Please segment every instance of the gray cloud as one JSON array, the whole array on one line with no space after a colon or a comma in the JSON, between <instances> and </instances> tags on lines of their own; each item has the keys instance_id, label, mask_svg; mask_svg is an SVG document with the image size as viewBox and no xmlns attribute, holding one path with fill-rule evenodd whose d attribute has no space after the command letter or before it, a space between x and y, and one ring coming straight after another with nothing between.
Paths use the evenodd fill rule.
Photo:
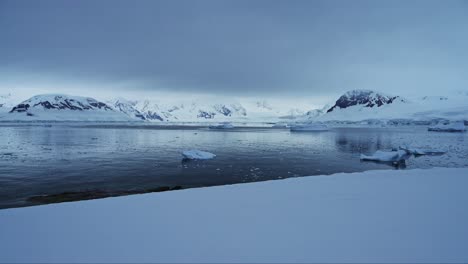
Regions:
<instances>
[{"instance_id":1,"label":"gray cloud","mask_svg":"<svg viewBox=\"0 0 468 264\"><path fill-rule=\"evenodd\" d=\"M181 91L228 94L324 95L357 88L375 89L395 93L414 91L437 93L448 87L467 89L468 51L468 1L277 1L263 0L209 1L205 0L147 1L84 0L78 1L10 1L0 0L0 30L2 37L0 44L0 71L13 72L20 78L22 74L43 74L51 77L41 82L67 81L72 83L89 82L105 83L134 82L139 84L127 89Z\"/></svg>"}]
</instances>

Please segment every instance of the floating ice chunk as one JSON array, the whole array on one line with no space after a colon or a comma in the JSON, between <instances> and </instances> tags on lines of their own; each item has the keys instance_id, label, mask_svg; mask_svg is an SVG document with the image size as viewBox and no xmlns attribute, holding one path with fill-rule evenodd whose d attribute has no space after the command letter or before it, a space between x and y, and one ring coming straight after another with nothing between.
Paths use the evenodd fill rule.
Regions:
<instances>
[{"instance_id":1,"label":"floating ice chunk","mask_svg":"<svg viewBox=\"0 0 468 264\"><path fill-rule=\"evenodd\" d=\"M405 151L407 152L405 153L411 154L416 156L421 155L442 155L446 153L445 151L441 151L424 149L415 148L405 147L401 147L400 145L399 149Z\"/></svg>"},{"instance_id":2,"label":"floating ice chunk","mask_svg":"<svg viewBox=\"0 0 468 264\"><path fill-rule=\"evenodd\" d=\"M314 123L312 124L308 124L291 126L290 129L290 131L297 131L295 132L304 131L327 131L329 130L327 126L325 124L319 123Z\"/></svg>"},{"instance_id":3,"label":"floating ice chunk","mask_svg":"<svg viewBox=\"0 0 468 264\"><path fill-rule=\"evenodd\" d=\"M198 150L187 150L182 152L182 157L183 155L184 159L197 160L203 160L212 159L217 156L216 155L212 153Z\"/></svg>"},{"instance_id":4,"label":"floating ice chunk","mask_svg":"<svg viewBox=\"0 0 468 264\"><path fill-rule=\"evenodd\" d=\"M465 128L464 122L455 122L446 125L444 124L439 124L435 126L431 127L428 128L428 131L443 132L461 132L466 131L466 126Z\"/></svg>"},{"instance_id":5,"label":"floating ice chunk","mask_svg":"<svg viewBox=\"0 0 468 264\"><path fill-rule=\"evenodd\" d=\"M374 154L369 156L363 154L362 153L360 158L361 160L370 161L391 162L398 162L404 160L408 158L408 154L405 150L392 151L386 152L388 151L383 151L377 150Z\"/></svg>"},{"instance_id":6,"label":"floating ice chunk","mask_svg":"<svg viewBox=\"0 0 468 264\"><path fill-rule=\"evenodd\" d=\"M279 122L275 124L271 127L274 128L287 128L289 127L287 123L286 123Z\"/></svg>"},{"instance_id":7,"label":"floating ice chunk","mask_svg":"<svg viewBox=\"0 0 468 264\"><path fill-rule=\"evenodd\" d=\"M230 129L235 127L230 123L228 122L224 122L222 123L221 123L217 125L214 125L208 127L211 129Z\"/></svg>"}]
</instances>

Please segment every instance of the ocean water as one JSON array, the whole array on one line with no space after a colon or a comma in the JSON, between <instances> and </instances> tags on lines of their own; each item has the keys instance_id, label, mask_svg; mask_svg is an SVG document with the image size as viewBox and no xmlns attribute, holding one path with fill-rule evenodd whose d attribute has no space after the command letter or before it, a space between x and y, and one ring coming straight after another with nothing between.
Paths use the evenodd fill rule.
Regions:
<instances>
[{"instance_id":1,"label":"ocean water","mask_svg":"<svg viewBox=\"0 0 468 264\"><path fill-rule=\"evenodd\" d=\"M325 132L291 132L287 129L257 128L238 128L227 130L213 130L203 127L81 125L57 124L46 125L2 124L0 128L0 208L7 208L148 192L282 179L286 178L381 169L404 169L442 167L468 167L468 133L446 133L428 132L425 127L367 128L335 128ZM415 147L446 151L445 155L412 157L402 164L363 162L359 159L360 154L371 154L377 150L389 150L407 145ZM197 149L214 153L218 156L212 160L184 162L180 152L189 149Z\"/></svg>"}]
</instances>

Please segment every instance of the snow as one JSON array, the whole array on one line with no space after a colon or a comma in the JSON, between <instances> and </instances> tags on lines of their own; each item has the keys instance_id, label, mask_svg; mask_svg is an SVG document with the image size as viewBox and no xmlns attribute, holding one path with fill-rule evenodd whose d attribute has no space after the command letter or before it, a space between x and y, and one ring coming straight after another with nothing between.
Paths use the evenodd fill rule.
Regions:
<instances>
[{"instance_id":1,"label":"snow","mask_svg":"<svg viewBox=\"0 0 468 264\"><path fill-rule=\"evenodd\" d=\"M320 131L327 131L329 130L327 126L325 124L315 123L311 123L313 124L309 124L295 125L290 127L290 131L296 132L300 132L300 131L304 132L308 131L312 132L315 131L319 132Z\"/></svg>"},{"instance_id":2,"label":"snow","mask_svg":"<svg viewBox=\"0 0 468 264\"><path fill-rule=\"evenodd\" d=\"M115 121L136 121L121 112L114 110L105 104L89 97L74 96L61 94L44 94L42 95L38 95L24 101L19 104L9 112L3 114L0 118L1 121Z\"/></svg>"},{"instance_id":3,"label":"snow","mask_svg":"<svg viewBox=\"0 0 468 264\"><path fill-rule=\"evenodd\" d=\"M277 122L279 123L274 123L276 124L272 125L272 128L287 128L290 126L286 123L282 122Z\"/></svg>"},{"instance_id":4,"label":"snow","mask_svg":"<svg viewBox=\"0 0 468 264\"><path fill-rule=\"evenodd\" d=\"M186 100L178 98L172 100L167 98L157 99L140 100L135 104L135 108L144 115L149 121L186 122L246 122L244 121L265 122L277 121L282 117L294 118L298 116L302 116L308 108L301 109L273 104L265 100L241 99L218 97L202 97L200 98L193 98Z\"/></svg>"},{"instance_id":5,"label":"snow","mask_svg":"<svg viewBox=\"0 0 468 264\"><path fill-rule=\"evenodd\" d=\"M451 120L468 120L468 95L464 94L454 94L448 93L443 96L428 96L412 98L404 98L400 97L389 104L385 104L379 107L366 107L363 105L356 105L345 108L336 108L331 112L318 116L312 120L323 122L336 121L348 121L357 122L365 120L380 120L384 122L393 119L405 119L417 121L428 121L440 119ZM352 97L352 94L345 94L344 96ZM374 92L374 95L378 93Z\"/></svg>"},{"instance_id":6,"label":"snow","mask_svg":"<svg viewBox=\"0 0 468 264\"><path fill-rule=\"evenodd\" d=\"M113 109L122 113L133 119L138 120L146 120L144 114L139 111L136 107L137 102L135 101L131 101L124 98L115 98L117 99L107 101L107 104L113 108Z\"/></svg>"},{"instance_id":7,"label":"snow","mask_svg":"<svg viewBox=\"0 0 468 264\"><path fill-rule=\"evenodd\" d=\"M434 150L428 149L424 149L408 147L401 147L400 145L399 149L402 150L406 151L406 153L413 155L441 155L446 153L446 151Z\"/></svg>"},{"instance_id":8,"label":"snow","mask_svg":"<svg viewBox=\"0 0 468 264\"><path fill-rule=\"evenodd\" d=\"M362 154L361 153L360 159L366 161L370 161L389 162L398 162L404 160L408 158L408 154L407 152L403 150L391 151L383 151L379 150L374 153L374 154L369 156Z\"/></svg>"},{"instance_id":9,"label":"snow","mask_svg":"<svg viewBox=\"0 0 468 264\"><path fill-rule=\"evenodd\" d=\"M468 202L468 169L437 168L428 170L390 170L317 177L308 177L257 183L195 189L23 208L0 210L0 262L170 262L174 263L191 262L250 262L331 262L335 263L352 262L444 262L468 262L468 211L465 207Z\"/></svg>"},{"instance_id":10,"label":"snow","mask_svg":"<svg viewBox=\"0 0 468 264\"><path fill-rule=\"evenodd\" d=\"M448 93L442 96L419 96L415 98L404 98L400 96L385 95L379 92L358 90L348 92L342 95L350 100L359 100L360 95L368 96L374 107L365 107L366 104L359 104L343 108L335 107L332 112L326 113L331 107L327 105L320 107L307 103L306 99L300 103L295 101L267 100L260 98L235 98L215 96L203 96L196 98L192 96L179 96L171 98L166 95L155 98L138 98L131 100L120 98L109 100L105 100L114 111L105 111L100 109L92 114L87 111L80 113L73 111L62 111L38 109L34 109L32 117L24 113L7 114L11 109L20 102L13 94L0 95L0 121L128 121L142 121L182 123L192 122L203 123L231 122L238 123L248 122L255 123L274 123L284 121L289 122L294 120L302 122L344 122L378 121L384 125L394 120L408 120L412 122L440 120L468 120L468 95L465 91L454 94ZM55 94L35 96L26 101L37 103L46 99L52 102L57 95L85 103L93 98ZM394 98L390 104L385 104L377 107L376 103Z\"/></svg>"},{"instance_id":11,"label":"snow","mask_svg":"<svg viewBox=\"0 0 468 264\"><path fill-rule=\"evenodd\" d=\"M451 122L453 123L445 124L439 124L435 126L431 127L428 128L429 131L442 132L461 132L466 131L466 126L465 128L464 122Z\"/></svg>"},{"instance_id":12,"label":"snow","mask_svg":"<svg viewBox=\"0 0 468 264\"><path fill-rule=\"evenodd\" d=\"M210 129L230 129L235 127L230 123L228 122L224 122L216 125L209 126Z\"/></svg>"},{"instance_id":13,"label":"snow","mask_svg":"<svg viewBox=\"0 0 468 264\"><path fill-rule=\"evenodd\" d=\"M9 93L7 94L0 94L0 113L4 113L10 111L14 104L12 102L11 94Z\"/></svg>"},{"instance_id":14,"label":"snow","mask_svg":"<svg viewBox=\"0 0 468 264\"><path fill-rule=\"evenodd\" d=\"M186 159L197 160L203 160L212 159L217 156L216 155L212 153L198 150L187 150L182 152L182 156Z\"/></svg>"}]
</instances>

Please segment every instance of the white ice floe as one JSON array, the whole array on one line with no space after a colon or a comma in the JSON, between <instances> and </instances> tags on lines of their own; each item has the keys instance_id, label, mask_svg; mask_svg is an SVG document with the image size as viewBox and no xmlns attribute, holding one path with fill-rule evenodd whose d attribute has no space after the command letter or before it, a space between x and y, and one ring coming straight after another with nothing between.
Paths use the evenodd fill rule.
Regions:
<instances>
[{"instance_id":1,"label":"white ice floe","mask_svg":"<svg viewBox=\"0 0 468 264\"><path fill-rule=\"evenodd\" d=\"M287 123L279 122L275 124L271 127L274 128L287 128L289 127Z\"/></svg>"},{"instance_id":2,"label":"white ice floe","mask_svg":"<svg viewBox=\"0 0 468 264\"><path fill-rule=\"evenodd\" d=\"M216 155L212 153L198 150L187 150L182 152L182 156L186 159L197 160L203 160L212 159L217 156Z\"/></svg>"},{"instance_id":3,"label":"white ice floe","mask_svg":"<svg viewBox=\"0 0 468 264\"><path fill-rule=\"evenodd\" d=\"M428 128L429 131L444 132L461 132L466 131L466 126L465 128L464 122L452 122L454 123L444 124L439 124L435 126L431 127Z\"/></svg>"},{"instance_id":4,"label":"white ice floe","mask_svg":"<svg viewBox=\"0 0 468 264\"><path fill-rule=\"evenodd\" d=\"M209 126L210 129L230 129L235 127L229 122L224 122L216 125Z\"/></svg>"},{"instance_id":5,"label":"white ice floe","mask_svg":"<svg viewBox=\"0 0 468 264\"><path fill-rule=\"evenodd\" d=\"M406 151L406 153L414 155L441 155L446 153L446 151L433 150L416 148L406 147L401 147L400 145L399 149L405 151Z\"/></svg>"},{"instance_id":6,"label":"white ice floe","mask_svg":"<svg viewBox=\"0 0 468 264\"><path fill-rule=\"evenodd\" d=\"M404 160L408 158L408 154L405 150L389 151L383 151L379 150L374 153L374 154L369 156L362 154L361 153L360 159L362 160L369 161L390 162L398 162Z\"/></svg>"},{"instance_id":7,"label":"white ice floe","mask_svg":"<svg viewBox=\"0 0 468 264\"><path fill-rule=\"evenodd\" d=\"M468 172L468 168L448 169L437 168L426 170L384 170L347 174L342 173L331 176L319 176L167 192L40 206L0 210L0 229L1 263L23 262L117 262L186 263L190 262L209 263L249 263L296 262L305 263L328 262L334 263L353 262L445 263L450 262L466 263L468 259L468 210L462 208L468 203Z\"/></svg>"},{"instance_id":8,"label":"white ice floe","mask_svg":"<svg viewBox=\"0 0 468 264\"><path fill-rule=\"evenodd\" d=\"M290 131L297 131L295 132L304 131L328 131L329 129L325 124L319 123L313 123L311 124L295 125L290 127Z\"/></svg>"}]
</instances>

